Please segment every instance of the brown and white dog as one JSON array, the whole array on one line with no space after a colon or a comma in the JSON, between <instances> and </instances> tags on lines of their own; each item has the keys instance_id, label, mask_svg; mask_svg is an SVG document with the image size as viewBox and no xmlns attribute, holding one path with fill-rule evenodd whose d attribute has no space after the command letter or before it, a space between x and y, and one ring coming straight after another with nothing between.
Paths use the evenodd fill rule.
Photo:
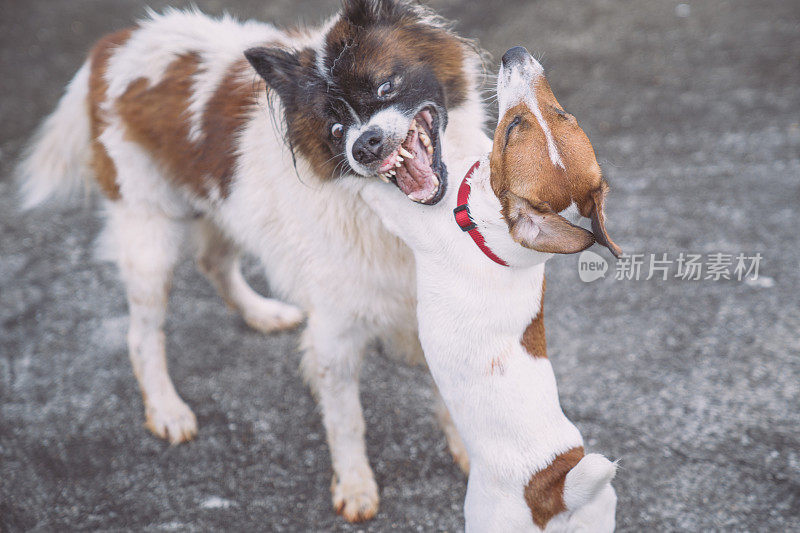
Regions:
<instances>
[{"instance_id":1,"label":"brown and white dog","mask_svg":"<svg viewBox=\"0 0 800 533\"><path fill-rule=\"evenodd\" d=\"M282 30L269 24L210 18L196 11L166 11L100 40L76 75L52 115L43 123L20 167L26 206L34 206L59 192L80 188L86 177L103 193L107 224L101 250L119 265L126 288L130 314L129 353L143 395L147 425L153 433L175 444L193 438L198 430L195 415L177 393L168 374L163 327L172 272L189 229L199 233L198 264L225 300L253 327L266 333L298 325L307 315L307 326L302 335L302 370L321 408L333 464L332 498L335 509L351 522L369 518L378 510L378 490L366 454L358 383L362 354L375 337L418 355L413 254L385 229L356 191L364 181L391 180L412 201L435 205L447 191L446 162L485 148L484 115L477 89L481 61L473 44L453 33L444 21L422 6L398 0L343 0L342 10L318 28ZM247 284L239 270L240 249L256 255L263 264L272 290L290 303L257 295ZM439 412L454 457L466 465L466 453L445 409Z\"/></svg>"},{"instance_id":2,"label":"brown and white dog","mask_svg":"<svg viewBox=\"0 0 800 533\"><path fill-rule=\"evenodd\" d=\"M504 55L497 83L500 117L491 152L451 163L452 174L465 176L459 187L453 185L436 207L413 204L392 188L379 183L367 184L361 193L388 227L413 249L417 266L419 332L428 365L467 448L471 466L465 505L466 532L606 532L614 530L616 496L610 484L617 467L601 455L584 453L582 436L561 410L552 367L547 357L543 317L544 263L555 253L575 253L599 241L617 255L621 252L606 233L603 206L607 189L590 142L572 115L560 108L539 65L524 48L514 47ZM572 224L580 215L592 220L593 232Z\"/></svg>"}]
</instances>

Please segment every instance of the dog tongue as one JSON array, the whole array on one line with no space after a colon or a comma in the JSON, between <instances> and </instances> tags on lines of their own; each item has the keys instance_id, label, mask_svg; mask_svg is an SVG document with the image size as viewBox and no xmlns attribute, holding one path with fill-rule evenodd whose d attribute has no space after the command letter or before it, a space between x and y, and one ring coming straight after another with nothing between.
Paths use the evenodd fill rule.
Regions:
<instances>
[{"instance_id":1,"label":"dog tongue","mask_svg":"<svg viewBox=\"0 0 800 533\"><path fill-rule=\"evenodd\" d=\"M421 202L430 199L438 190L438 179L430 165L428 155L418 138L418 133L414 131L401 146L414 155L413 159L405 158L403 164L396 169L396 179L398 187L413 201Z\"/></svg>"}]
</instances>

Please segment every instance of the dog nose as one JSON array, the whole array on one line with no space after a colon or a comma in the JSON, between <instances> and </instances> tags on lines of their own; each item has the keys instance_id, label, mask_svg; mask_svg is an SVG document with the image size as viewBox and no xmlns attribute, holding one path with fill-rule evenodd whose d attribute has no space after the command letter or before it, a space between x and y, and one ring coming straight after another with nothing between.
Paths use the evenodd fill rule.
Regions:
<instances>
[{"instance_id":1,"label":"dog nose","mask_svg":"<svg viewBox=\"0 0 800 533\"><path fill-rule=\"evenodd\" d=\"M383 145L383 133L381 129L377 127L372 127L361 134L355 142L352 149L353 156L359 163L366 164L372 163L379 159Z\"/></svg>"},{"instance_id":2,"label":"dog nose","mask_svg":"<svg viewBox=\"0 0 800 533\"><path fill-rule=\"evenodd\" d=\"M527 49L521 46L515 46L506 51L502 58L502 64L505 66L515 63L524 61L531 57Z\"/></svg>"}]
</instances>

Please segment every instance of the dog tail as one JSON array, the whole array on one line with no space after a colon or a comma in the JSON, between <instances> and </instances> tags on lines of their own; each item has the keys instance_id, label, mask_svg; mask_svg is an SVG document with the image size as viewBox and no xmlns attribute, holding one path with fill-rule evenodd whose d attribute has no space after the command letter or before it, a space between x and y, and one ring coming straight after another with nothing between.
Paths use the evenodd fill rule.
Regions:
<instances>
[{"instance_id":1,"label":"dog tail","mask_svg":"<svg viewBox=\"0 0 800 533\"><path fill-rule=\"evenodd\" d=\"M67 87L56 108L39 127L26 149L17 170L23 209L27 209L37 206L53 196L69 196L81 187L88 174L91 145L90 120L88 110L89 76L90 68L88 60L77 73Z\"/></svg>"}]
</instances>

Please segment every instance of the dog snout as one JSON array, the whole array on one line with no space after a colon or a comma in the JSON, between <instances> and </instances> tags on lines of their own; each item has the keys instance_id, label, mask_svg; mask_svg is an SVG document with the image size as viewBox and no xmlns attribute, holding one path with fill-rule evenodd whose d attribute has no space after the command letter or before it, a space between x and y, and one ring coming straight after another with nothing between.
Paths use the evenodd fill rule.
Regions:
<instances>
[{"instance_id":1,"label":"dog snout","mask_svg":"<svg viewBox=\"0 0 800 533\"><path fill-rule=\"evenodd\" d=\"M526 61L532 59L527 49L521 46L515 46L506 51L502 58L502 65L506 67L510 66L517 63L521 63Z\"/></svg>"},{"instance_id":2,"label":"dog snout","mask_svg":"<svg viewBox=\"0 0 800 533\"><path fill-rule=\"evenodd\" d=\"M379 127L373 127L368 129L360 135L353 145L352 149L352 153L355 160L362 164L369 164L380 160L384 142L384 133Z\"/></svg>"}]
</instances>

